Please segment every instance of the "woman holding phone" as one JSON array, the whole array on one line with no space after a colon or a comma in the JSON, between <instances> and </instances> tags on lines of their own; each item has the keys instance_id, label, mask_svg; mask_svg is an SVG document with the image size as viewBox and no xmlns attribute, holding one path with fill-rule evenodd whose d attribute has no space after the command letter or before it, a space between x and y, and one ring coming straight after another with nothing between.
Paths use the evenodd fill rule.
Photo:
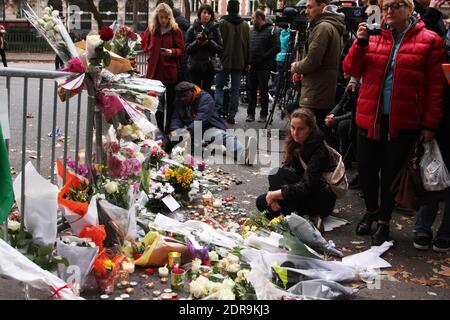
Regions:
<instances>
[{"instance_id":1,"label":"woman holding phone","mask_svg":"<svg viewBox=\"0 0 450 320\"><path fill-rule=\"evenodd\" d=\"M164 122L164 110L158 110L155 115L159 130L163 133L167 133L168 128L173 113L175 96L175 86L178 82L178 77L180 65L179 60L184 53L185 49L182 32L175 21L171 8L166 3L162 3L157 6L151 23L144 34L146 46L144 49L148 52L148 64L146 77L150 79L160 80L166 87L166 95L165 99L166 117Z\"/></svg>"}]
</instances>

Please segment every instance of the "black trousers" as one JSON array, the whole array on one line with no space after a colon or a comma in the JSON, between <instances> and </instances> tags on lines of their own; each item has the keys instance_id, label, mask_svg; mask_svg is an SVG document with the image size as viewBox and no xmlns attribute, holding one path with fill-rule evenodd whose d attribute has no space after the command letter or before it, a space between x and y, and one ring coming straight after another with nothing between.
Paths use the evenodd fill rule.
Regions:
<instances>
[{"instance_id":1,"label":"black trousers","mask_svg":"<svg viewBox=\"0 0 450 320\"><path fill-rule=\"evenodd\" d=\"M190 72L190 75L193 83L198 86L205 91L211 94L211 87L213 83L214 79L214 73L212 70L211 72L205 73Z\"/></svg>"},{"instance_id":2,"label":"black trousers","mask_svg":"<svg viewBox=\"0 0 450 320\"><path fill-rule=\"evenodd\" d=\"M325 119L328 114L329 114L330 110L321 109L307 108L309 109L314 113L318 127L320 128L324 135L327 143L336 150L339 150L339 143L337 138L333 132L331 128L325 125Z\"/></svg>"},{"instance_id":3,"label":"black trousers","mask_svg":"<svg viewBox=\"0 0 450 320\"><path fill-rule=\"evenodd\" d=\"M378 213L376 219L383 221L389 221L392 215L392 211L394 207L394 196L390 191L392 182L407 159L419 136L419 132L415 130L410 130L399 133L399 137L388 141L389 116L383 116L381 122L381 140L376 140L368 139L360 128L357 139L357 149L359 177L362 190L364 194L364 198L367 211Z\"/></svg>"},{"instance_id":4,"label":"black trousers","mask_svg":"<svg viewBox=\"0 0 450 320\"><path fill-rule=\"evenodd\" d=\"M248 87L249 103L247 113L249 115L255 115L256 106L257 102L257 90L260 89L260 101L261 109L260 116L268 116L268 104L269 100L268 93L268 84L270 76L270 70L258 70L250 69L248 80Z\"/></svg>"},{"instance_id":5,"label":"black trousers","mask_svg":"<svg viewBox=\"0 0 450 320\"><path fill-rule=\"evenodd\" d=\"M5 53L4 49L0 49L0 53L4 67L7 67L7 62Z\"/></svg>"},{"instance_id":6,"label":"black trousers","mask_svg":"<svg viewBox=\"0 0 450 320\"><path fill-rule=\"evenodd\" d=\"M60 70L64 67L64 63L61 58L57 55L55 57L55 70Z\"/></svg>"},{"instance_id":7,"label":"black trousers","mask_svg":"<svg viewBox=\"0 0 450 320\"><path fill-rule=\"evenodd\" d=\"M267 218L271 219L278 216L281 213L288 215L295 211L300 215L317 216L322 218L331 214L334 208L336 200L335 194L327 187L322 187L311 191L306 195L296 198L298 199L287 201L289 200L278 201L281 208L280 212L275 212L267 205L266 198L267 193L259 196L256 201L256 205L259 211L267 211ZM269 191L279 190L284 185L296 183L302 178L290 169L280 168L276 174L269 176Z\"/></svg>"},{"instance_id":8,"label":"black trousers","mask_svg":"<svg viewBox=\"0 0 450 320\"><path fill-rule=\"evenodd\" d=\"M166 90L165 97L162 110L158 110L155 114L156 122L157 120L157 125L160 131L167 134L170 128L170 124L172 116L174 111L175 105L175 88L176 84L165 84ZM166 110L166 120L164 123L164 110Z\"/></svg>"}]
</instances>

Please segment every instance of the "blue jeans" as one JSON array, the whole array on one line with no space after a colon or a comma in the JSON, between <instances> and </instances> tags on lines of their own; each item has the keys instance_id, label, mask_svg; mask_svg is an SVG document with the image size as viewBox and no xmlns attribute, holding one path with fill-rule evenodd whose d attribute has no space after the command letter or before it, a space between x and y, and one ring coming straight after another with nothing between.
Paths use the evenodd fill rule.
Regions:
<instances>
[{"instance_id":1,"label":"blue jeans","mask_svg":"<svg viewBox=\"0 0 450 320\"><path fill-rule=\"evenodd\" d=\"M245 148L243 144L237 139L237 137L229 134L225 131L214 127L207 129L204 133L204 140L208 142L212 141L209 147L214 147L211 145L217 144L221 144L226 147L228 157L232 155L235 160L240 161L244 160L244 156Z\"/></svg>"},{"instance_id":2,"label":"blue jeans","mask_svg":"<svg viewBox=\"0 0 450 320\"><path fill-rule=\"evenodd\" d=\"M415 231L417 235L425 235L432 236L432 232L431 228L436 218L439 207L439 202L437 201L433 203L425 206L420 207L417 213L416 218L415 227ZM446 198L445 203L444 214L443 212L442 222L436 235L436 239L450 240L450 191L449 191Z\"/></svg>"},{"instance_id":3,"label":"blue jeans","mask_svg":"<svg viewBox=\"0 0 450 320\"><path fill-rule=\"evenodd\" d=\"M238 111L240 90L241 74L242 72L239 70L234 70L230 71L224 71L217 73L216 77L215 96L215 103L217 111L223 110L223 106L224 94L223 89L228 80L229 75L231 75L231 93L229 106L228 111L228 116L233 119Z\"/></svg>"}]
</instances>

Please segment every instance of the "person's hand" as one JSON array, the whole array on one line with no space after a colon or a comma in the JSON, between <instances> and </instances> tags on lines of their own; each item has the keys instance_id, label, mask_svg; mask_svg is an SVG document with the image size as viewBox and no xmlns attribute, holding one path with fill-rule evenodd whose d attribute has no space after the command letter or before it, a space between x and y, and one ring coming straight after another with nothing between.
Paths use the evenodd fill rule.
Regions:
<instances>
[{"instance_id":1,"label":"person's hand","mask_svg":"<svg viewBox=\"0 0 450 320\"><path fill-rule=\"evenodd\" d=\"M164 55L171 56L173 52L172 49L167 49L164 51L162 51L163 56Z\"/></svg>"},{"instance_id":2,"label":"person's hand","mask_svg":"<svg viewBox=\"0 0 450 320\"><path fill-rule=\"evenodd\" d=\"M187 132L183 134L183 141L187 141L191 139L191 134L188 132Z\"/></svg>"},{"instance_id":3,"label":"person's hand","mask_svg":"<svg viewBox=\"0 0 450 320\"><path fill-rule=\"evenodd\" d=\"M365 39L367 40L369 36L368 34L367 23L365 22L363 22L359 24L357 31L357 38L360 39Z\"/></svg>"},{"instance_id":4,"label":"person's hand","mask_svg":"<svg viewBox=\"0 0 450 320\"><path fill-rule=\"evenodd\" d=\"M446 1L447 0L431 0L429 6L431 8L439 9Z\"/></svg>"},{"instance_id":5,"label":"person's hand","mask_svg":"<svg viewBox=\"0 0 450 320\"><path fill-rule=\"evenodd\" d=\"M328 114L330 115L327 115L325 119L325 123L328 127L332 127L334 122L334 116L336 115L332 114Z\"/></svg>"},{"instance_id":6,"label":"person's hand","mask_svg":"<svg viewBox=\"0 0 450 320\"><path fill-rule=\"evenodd\" d=\"M350 91L354 93L356 90L357 83L356 82L352 82L352 81L348 83L345 89L345 93L346 92Z\"/></svg>"},{"instance_id":7,"label":"person's hand","mask_svg":"<svg viewBox=\"0 0 450 320\"><path fill-rule=\"evenodd\" d=\"M274 201L270 206L272 210L272 211L277 212L281 210L281 208L278 202L279 201Z\"/></svg>"},{"instance_id":8,"label":"person's hand","mask_svg":"<svg viewBox=\"0 0 450 320\"><path fill-rule=\"evenodd\" d=\"M293 62L291 65L291 73L293 74L297 73L295 71L296 62Z\"/></svg>"},{"instance_id":9,"label":"person's hand","mask_svg":"<svg viewBox=\"0 0 450 320\"><path fill-rule=\"evenodd\" d=\"M266 195L266 202L268 206L271 206L274 201L275 201L272 196L271 192L269 191Z\"/></svg>"},{"instance_id":10,"label":"person's hand","mask_svg":"<svg viewBox=\"0 0 450 320\"><path fill-rule=\"evenodd\" d=\"M421 134L423 137L425 142L433 140L435 133L434 131L427 130L423 130Z\"/></svg>"}]
</instances>

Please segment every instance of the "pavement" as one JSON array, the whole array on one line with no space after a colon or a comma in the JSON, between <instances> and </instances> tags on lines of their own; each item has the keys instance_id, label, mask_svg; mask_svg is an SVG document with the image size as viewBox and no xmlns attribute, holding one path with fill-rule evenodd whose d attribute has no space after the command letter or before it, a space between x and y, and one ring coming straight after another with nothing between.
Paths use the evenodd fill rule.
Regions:
<instances>
[{"instance_id":1,"label":"pavement","mask_svg":"<svg viewBox=\"0 0 450 320\"><path fill-rule=\"evenodd\" d=\"M21 62L32 63L40 62L41 63L46 63L54 61L55 57L55 53L53 52L34 53L24 52L11 52L7 51L6 53L6 57L8 62L21 63Z\"/></svg>"},{"instance_id":2,"label":"pavement","mask_svg":"<svg viewBox=\"0 0 450 320\"><path fill-rule=\"evenodd\" d=\"M391 235L396 245L381 257L393 266L383 270L383 278L373 287L368 287L362 283L355 283L347 284L360 289L358 293L349 299L354 300L431 300L450 299L450 254L438 254L431 250L423 252L415 250L412 245L414 218L413 214L399 211L395 211L391 223ZM354 230L364 211L363 201L358 195L359 190L350 190L345 198L338 200L333 215L347 220L349 224L325 233L325 239L334 241L339 249L346 255L362 252L370 248L370 236L356 236ZM232 187L228 190L221 190L222 197L235 196L239 207L245 209L249 212L255 210L255 200L257 196L267 191L268 186L267 177L262 170L265 166L259 165L251 167L236 165L218 165L221 169L231 175L238 177L244 183ZM0 278L0 299L25 299L24 287L13 281ZM281 119L278 109L276 110L273 124L268 128L281 130L273 133L269 141L281 141L280 137L287 133L288 127L286 119ZM245 122L246 112L245 105L241 105L236 120L236 124L229 128L256 129L262 129L265 125L257 122L249 123ZM12 132L12 148L20 149L20 142L22 137L20 127L21 123L19 120L17 126ZM143 288L134 293L132 299L152 298L148 289ZM52 64L35 64L18 64L15 66L52 69ZM268 159L272 149L264 144L260 143L262 154L261 159ZM99 299L99 294L91 292L84 295L89 299ZM44 103L53 104L52 96L44 95ZM58 125L63 127L63 114L59 111L58 118ZM34 128L36 119L27 119L27 124ZM347 171L349 177L355 174L355 165ZM17 166L19 156L13 154L13 165ZM142 275L141 271L132 276L139 280ZM441 222L442 209L434 226ZM35 294L35 297L46 298L45 293ZM51 139L46 136L48 127L44 132L43 141ZM44 121L50 119L52 107L49 114L44 116ZM282 152L276 152L279 161L282 157ZM31 87L30 93L36 92L37 88ZM17 83L17 90L22 90L20 83ZM32 106L30 110L34 112L37 108ZM21 111L17 109L12 115ZM34 146L27 144L28 149ZM0 85L4 82L0 78ZM21 116L16 114L17 120Z\"/></svg>"}]
</instances>

